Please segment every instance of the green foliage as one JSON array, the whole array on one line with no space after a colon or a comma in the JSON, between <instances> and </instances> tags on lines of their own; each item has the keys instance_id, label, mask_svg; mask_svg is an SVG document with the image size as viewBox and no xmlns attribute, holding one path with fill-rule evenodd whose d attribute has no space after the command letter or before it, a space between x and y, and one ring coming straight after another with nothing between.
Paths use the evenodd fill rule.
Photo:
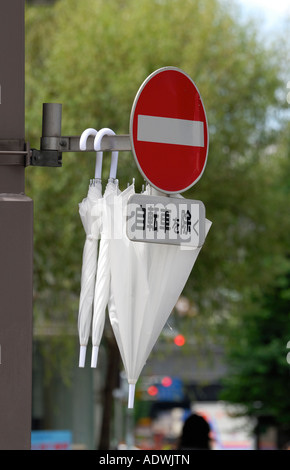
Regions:
<instances>
[{"instance_id":1,"label":"green foliage","mask_svg":"<svg viewBox=\"0 0 290 470\"><path fill-rule=\"evenodd\" d=\"M213 225L185 290L199 313L188 327L199 326L222 336L241 313L241 301L253 288L259 291L271 282L279 271L287 245L288 218L286 213L287 193L281 190L284 174L281 169L289 157L289 143L282 128L271 126L287 102L281 90L286 86L281 80L282 61L284 44L266 46L253 23L242 24L238 21L239 9L234 3L215 0L126 0L60 0L52 6L26 6L26 84L27 134L32 146L38 147L41 130L42 102L59 102L63 104L63 135L79 135L86 127L111 127L117 134L128 133L131 108L138 89L150 73L161 67L171 65L179 67L191 76L199 89L207 112L210 134L210 147L207 166L203 177L185 196L203 201ZM35 312L37 319L66 321L76 319L84 234L78 213L78 204L86 195L89 181L94 171L95 157L89 154L63 154L63 169L31 168L27 170L27 192L35 201ZM140 190L142 182L131 153L119 155L118 175L122 189L134 177ZM103 175L107 178L110 158L104 158Z\"/></svg>"},{"instance_id":2,"label":"green foliage","mask_svg":"<svg viewBox=\"0 0 290 470\"><path fill-rule=\"evenodd\" d=\"M259 416L271 416L278 426L289 431L290 409L289 392L288 394L290 366L287 360L288 346L290 335L290 277L289 248L286 241L285 246L285 256L277 261L275 280L262 289L250 289L250 296L244 296L239 306L239 314L231 325L230 333L228 339L226 356L229 369L229 373L224 381L224 391L221 397L231 402L244 404L246 415ZM280 201L280 211L284 211L289 205L290 184L289 131L286 126L286 132L281 136L278 153L280 161L277 179L279 186L275 188L275 192ZM289 232L289 222L281 216L282 229L287 239ZM268 269L271 269L270 262L272 258L268 258Z\"/></svg>"},{"instance_id":3,"label":"green foliage","mask_svg":"<svg viewBox=\"0 0 290 470\"><path fill-rule=\"evenodd\" d=\"M290 324L289 320L290 306L290 300L289 289L290 285L289 266L288 262L288 269L285 274L278 277L274 285L268 288L262 296L253 300L239 320L237 325L233 330L228 353L229 373L224 381L225 389L222 395L223 399L236 403L242 403L245 407L245 414L255 416L263 415L275 417L277 423L281 425L289 424L290 416L290 398L288 394L290 366L286 359L288 351L287 346L290 336Z\"/></svg>"}]
</instances>

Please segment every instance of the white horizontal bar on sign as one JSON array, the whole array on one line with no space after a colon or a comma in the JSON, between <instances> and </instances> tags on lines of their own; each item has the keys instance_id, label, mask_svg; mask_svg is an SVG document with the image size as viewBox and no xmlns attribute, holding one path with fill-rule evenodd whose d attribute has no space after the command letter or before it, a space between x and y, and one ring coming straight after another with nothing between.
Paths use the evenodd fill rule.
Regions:
<instances>
[{"instance_id":1,"label":"white horizontal bar on sign","mask_svg":"<svg viewBox=\"0 0 290 470\"><path fill-rule=\"evenodd\" d=\"M138 125L137 140L142 141L156 143L161 143L199 147L204 147L204 126L202 121L194 121L181 119L160 117L145 115L138 115Z\"/></svg>"}]
</instances>

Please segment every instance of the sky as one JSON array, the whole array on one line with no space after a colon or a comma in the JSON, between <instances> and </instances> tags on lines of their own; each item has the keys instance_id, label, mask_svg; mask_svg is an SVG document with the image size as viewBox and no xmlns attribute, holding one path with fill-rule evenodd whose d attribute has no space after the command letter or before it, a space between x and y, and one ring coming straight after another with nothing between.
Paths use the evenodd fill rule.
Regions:
<instances>
[{"instance_id":1,"label":"sky","mask_svg":"<svg viewBox=\"0 0 290 470\"><path fill-rule=\"evenodd\" d=\"M264 28L270 29L277 28L284 20L285 16L290 15L290 0L237 0L244 10L246 15L254 15L261 19L264 24Z\"/></svg>"}]
</instances>

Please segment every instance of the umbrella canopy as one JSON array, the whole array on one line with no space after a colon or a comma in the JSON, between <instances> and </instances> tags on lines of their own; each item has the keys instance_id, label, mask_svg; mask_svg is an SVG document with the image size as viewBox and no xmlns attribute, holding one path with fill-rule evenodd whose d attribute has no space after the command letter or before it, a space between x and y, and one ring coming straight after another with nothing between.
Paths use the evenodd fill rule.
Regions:
<instances>
[{"instance_id":1,"label":"umbrella canopy","mask_svg":"<svg viewBox=\"0 0 290 470\"><path fill-rule=\"evenodd\" d=\"M141 325L139 329L139 336L136 337L135 344L139 341L139 345L132 367L132 372L133 376L138 377L149 355L177 301L185 285L201 249L202 248L188 248L171 245L170 246L149 244L148 249L150 258L148 269L148 280L150 293ZM211 225L210 221L206 220L206 235ZM147 338L146 342L142 339Z\"/></svg>"},{"instance_id":2,"label":"umbrella canopy","mask_svg":"<svg viewBox=\"0 0 290 470\"><path fill-rule=\"evenodd\" d=\"M98 250L98 242L100 227L100 218L97 209L92 215L92 209L102 197L102 187L100 179L95 179L90 182L87 196L79 205L79 212L84 229L86 234L86 238L83 250L80 297L78 319L78 326L80 347L79 366L84 368L85 362L86 350L90 334L92 315L92 310L94 290ZM80 140L80 149L85 151L87 139L90 135L97 135L96 129L88 128L82 134Z\"/></svg>"},{"instance_id":3,"label":"umbrella canopy","mask_svg":"<svg viewBox=\"0 0 290 470\"><path fill-rule=\"evenodd\" d=\"M92 344L93 346L91 362L91 367L97 367L97 362L100 342L102 337L105 321L106 308L109 303L111 308L113 308L113 298L110 302L110 281L109 248L109 239L112 235L112 231L110 211L113 209L115 196L120 193L116 177L118 158L118 152L112 152L112 158L109 178L102 201L102 220L101 237L99 249L99 254L94 295L93 323L92 328ZM104 135L116 135L111 129L105 128L100 130L95 139L94 145L94 149L101 154L101 141Z\"/></svg>"},{"instance_id":4,"label":"umbrella canopy","mask_svg":"<svg viewBox=\"0 0 290 470\"><path fill-rule=\"evenodd\" d=\"M178 299L185 285L200 252L202 247L195 248L183 246L163 244L145 243L143 246L146 266L148 286L150 294L142 320L142 322L139 326L138 335L135 339L136 344L140 343L132 367L133 375L138 377L148 357ZM212 223L207 218L205 224L205 235L206 237ZM149 185L146 190L147 195L152 193L152 189ZM143 341L144 335L148 341Z\"/></svg>"},{"instance_id":5,"label":"umbrella canopy","mask_svg":"<svg viewBox=\"0 0 290 470\"><path fill-rule=\"evenodd\" d=\"M135 385L150 353L177 301L182 291L199 253L201 248L186 249L175 245L159 245L151 243L130 241L126 234L126 211L124 207L127 203L130 195L134 193L134 187L129 187L115 199L115 213L123 214L118 221L119 237L110 240L109 252L111 271L111 288L116 308L110 312L110 318L113 329L121 354L129 385L129 394L128 407L133 408ZM212 222L206 221L208 231Z\"/></svg>"},{"instance_id":6,"label":"umbrella canopy","mask_svg":"<svg viewBox=\"0 0 290 470\"><path fill-rule=\"evenodd\" d=\"M146 266L144 262L144 243L135 244L129 240L125 233L126 205L131 195L135 193L134 183L116 197L114 203L114 211L110 214L114 216L115 230L115 237L109 240L109 254L111 274L111 290L114 301L114 308L109 311L110 320L120 352L128 380L131 378L131 366L132 358L135 353L133 342L134 342L135 330L138 329L150 293L148 287Z\"/></svg>"}]
</instances>

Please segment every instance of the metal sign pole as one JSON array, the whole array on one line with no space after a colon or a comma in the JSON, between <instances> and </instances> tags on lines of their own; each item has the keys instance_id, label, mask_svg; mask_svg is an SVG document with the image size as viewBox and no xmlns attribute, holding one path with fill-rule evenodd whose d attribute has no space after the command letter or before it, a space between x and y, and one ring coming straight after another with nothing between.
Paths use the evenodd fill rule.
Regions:
<instances>
[{"instance_id":1,"label":"metal sign pole","mask_svg":"<svg viewBox=\"0 0 290 470\"><path fill-rule=\"evenodd\" d=\"M27 450L31 448L31 406L32 384L32 301L33 277L33 201L24 194L26 157L25 134L24 67L24 0L1 0L0 7L0 450Z\"/></svg>"}]
</instances>

